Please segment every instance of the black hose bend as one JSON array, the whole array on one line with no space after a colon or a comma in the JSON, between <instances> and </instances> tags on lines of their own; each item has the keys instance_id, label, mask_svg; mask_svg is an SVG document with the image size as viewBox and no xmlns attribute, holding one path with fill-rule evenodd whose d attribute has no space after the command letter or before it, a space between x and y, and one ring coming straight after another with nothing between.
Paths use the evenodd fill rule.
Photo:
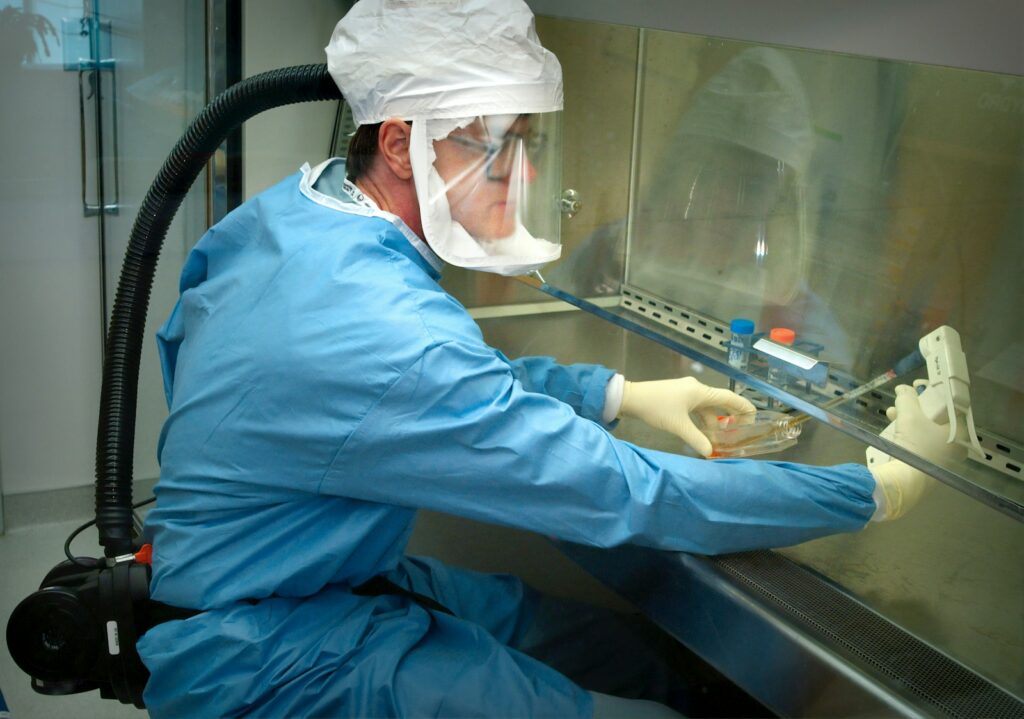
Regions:
<instances>
[{"instance_id":1,"label":"black hose bend","mask_svg":"<svg viewBox=\"0 0 1024 719\"><path fill-rule=\"evenodd\" d=\"M149 299L160 251L170 223L201 170L229 133L246 120L267 109L294 103L338 99L342 96L323 64L284 68L256 75L228 88L203 109L181 137L159 171L142 204L134 224L122 268L108 332L97 438L96 471L96 518L100 541L108 558L132 552L132 477L138 377Z\"/></svg>"}]
</instances>

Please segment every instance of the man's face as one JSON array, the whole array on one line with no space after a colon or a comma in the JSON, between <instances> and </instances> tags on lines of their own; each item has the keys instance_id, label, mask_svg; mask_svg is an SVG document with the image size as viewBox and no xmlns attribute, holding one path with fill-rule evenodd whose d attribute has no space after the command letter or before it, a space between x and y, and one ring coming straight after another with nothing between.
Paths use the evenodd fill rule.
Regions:
<instances>
[{"instance_id":1,"label":"man's face","mask_svg":"<svg viewBox=\"0 0 1024 719\"><path fill-rule=\"evenodd\" d=\"M527 187L536 177L536 171L530 161L530 122L528 116L520 115L510 123L490 124L479 118L467 126L454 131L446 138L433 142L436 155L435 168L445 183L452 219L460 223L474 238L487 240L508 237L515 231L520 205L524 201Z\"/></svg>"}]
</instances>

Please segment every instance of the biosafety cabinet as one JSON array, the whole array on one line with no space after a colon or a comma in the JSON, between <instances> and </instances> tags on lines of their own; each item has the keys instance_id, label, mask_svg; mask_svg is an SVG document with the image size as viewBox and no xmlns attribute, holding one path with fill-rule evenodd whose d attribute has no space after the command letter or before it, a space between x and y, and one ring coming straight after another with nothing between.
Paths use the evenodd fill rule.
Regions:
<instances>
[{"instance_id":1,"label":"biosafety cabinet","mask_svg":"<svg viewBox=\"0 0 1024 719\"><path fill-rule=\"evenodd\" d=\"M840 52L737 40L629 25L540 16L537 32L562 61L565 79L563 259L523 283L448 270L445 281L474 310L488 340L508 353L551 353L565 360L602 362L637 380L692 374L711 384L738 383L753 400L808 417L797 445L762 458L820 464L863 462L868 446L898 456L932 475L936 484L913 513L898 521L778 550L711 558L631 548L602 550L565 546L566 553L774 711L784 715L881 715L1024 716L1024 232L1024 79L1021 75ZM955 329L967 361L974 441L968 460L940 467L880 439L895 385L930 377L925 366L897 364L942 325ZM752 319L756 338L779 326L794 330L793 355L776 355L771 345L749 350L745 367L729 363L730 320ZM623 421L617 435L656 449L683 451L677 439ZM854 390L890 372L885 383L860 394Z\"/></svg>"}]
</instances>

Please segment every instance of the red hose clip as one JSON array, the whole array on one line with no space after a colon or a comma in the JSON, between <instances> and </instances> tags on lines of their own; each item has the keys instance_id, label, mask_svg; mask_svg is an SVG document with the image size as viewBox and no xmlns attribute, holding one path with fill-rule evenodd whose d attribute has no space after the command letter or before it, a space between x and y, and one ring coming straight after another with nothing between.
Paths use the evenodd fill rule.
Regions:
<instances>
[{"instance_id":1,"label":"red hose clip","mask_svg":"<svg viewBox=\"0 0 1024 719\"><path fill-rule=\"evenodd\" d=\"M139 551L134 554L135 561L139 563L151 566L152 564L152 544L143 544Z\"/></svg>"}]
</instances>

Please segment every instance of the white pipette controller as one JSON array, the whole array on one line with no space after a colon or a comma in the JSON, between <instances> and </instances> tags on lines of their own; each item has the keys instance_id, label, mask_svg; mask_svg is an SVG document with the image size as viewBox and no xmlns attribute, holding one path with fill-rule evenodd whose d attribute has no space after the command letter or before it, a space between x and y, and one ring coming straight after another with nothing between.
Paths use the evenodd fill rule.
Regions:
<instances>
[{"instance_id":1,"label":"white pipette controller","mask_svg":"<svg viewBox=\"0 0 1024 719\"><path fill-rule=\"evenodd\" d=\"M942 326L921 338L918 346L927 366L928 380L917 380L912 384L919 392L919 400L923 413L936 424L949 426L948 442L954 442L961 425L965 425L971 451L978 456L984 456L975 429L970 397L970 382L965 355L963 351L959 334L950 326ZM869 465L886 463L891 459L890 455L870 446L866 452ZM891 440L895 433L895 422L891 422L880 435Z\"/></svg>"}]
</instances>

